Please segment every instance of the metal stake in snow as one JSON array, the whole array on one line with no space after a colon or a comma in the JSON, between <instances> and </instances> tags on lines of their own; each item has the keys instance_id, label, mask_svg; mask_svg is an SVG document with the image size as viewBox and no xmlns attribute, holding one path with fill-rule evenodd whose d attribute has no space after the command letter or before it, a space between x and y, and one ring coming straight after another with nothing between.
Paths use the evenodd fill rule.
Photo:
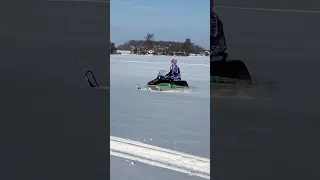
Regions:
<instances>
[{"instance_id":1,"label":"metal stake in snow","mask_svg":"<svg viewBox=\"0 0 320 180\"><path fill-rule=\"evenodd\" d=\"M87 71L85 75L85 78L87 82L90 87L99 87L99 84L98 84L94 75L92 71ZM95 83L94 83L90 80L88 76L90 73L92 77Z\"/></svg>"}]
</instances>

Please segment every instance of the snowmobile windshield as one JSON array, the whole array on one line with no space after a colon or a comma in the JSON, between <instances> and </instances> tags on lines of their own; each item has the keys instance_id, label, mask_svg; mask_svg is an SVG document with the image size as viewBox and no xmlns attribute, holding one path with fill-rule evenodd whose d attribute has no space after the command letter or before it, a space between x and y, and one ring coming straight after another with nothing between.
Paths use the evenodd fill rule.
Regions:
<instances>
[{"instance_id":1,"label":"snowmobile windshield","mask_svg":"<svg viewBox=\"0 0 320 180\"><path fill-rule=\"evenodd\" d=\"M166 75L166 71L164 70L160 70L157 76L157 77L164 76Z\"/></svg>"}]
</instances>

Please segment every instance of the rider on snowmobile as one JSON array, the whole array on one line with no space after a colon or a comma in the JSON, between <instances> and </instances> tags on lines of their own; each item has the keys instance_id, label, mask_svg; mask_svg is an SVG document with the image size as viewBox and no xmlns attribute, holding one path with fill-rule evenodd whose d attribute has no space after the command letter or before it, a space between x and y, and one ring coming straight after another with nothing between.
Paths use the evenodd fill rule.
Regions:
<instances>
[{"instance_id":1,"label":"rider on snowmobile","mask_svg":"<svg viewBox=\"0 0 320 180\"><path fill-rule=\"evenodd\" d=\"M177 59L172 59L171 61L170 72L167 74L165 75L168 76L170 80L176 81L181 80L180 68L178 67L177 63Z\"/></svg>"},{"instance_id":2,"label":"rider on snowmobile","mask_svg":"<svg viewBox=\"0 0 320 180\"><path fill-rule=\"evenodd\" d=\"M224 61L225 63L227 56L228 58L226 41L224 34L223 23L214 11L212 7L211 10L211 20L210 27L211 25L210 44L211 44L210 61Z\"/></svg>"}]
</instances>

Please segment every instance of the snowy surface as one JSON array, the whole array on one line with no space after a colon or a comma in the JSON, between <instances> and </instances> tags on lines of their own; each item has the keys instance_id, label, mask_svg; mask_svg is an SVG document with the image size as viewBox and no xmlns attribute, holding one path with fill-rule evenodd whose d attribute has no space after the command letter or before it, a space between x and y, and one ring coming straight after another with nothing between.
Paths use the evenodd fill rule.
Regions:
<instances>
[{"instance_id":1,"label":"snowy surface","mask_svg":"<svg viewBox=\"0 0 320 180\"><path fill-rule=\"evenodd\" d=\"M115 55L111 57L111 77L110 90L111 102L110 135L118 137L125 138L137 141L202 157L206 158L210 158L210 101L209 68L209 59L206 57L201 58L185 57L176 57L182 73L182 79L186 80L193 89L186 92L153 92L138 90L136 84L144 85L149 81L155 78L159 70L168 70L170 65L170 60L174 57L164 56L141 56L133 55L127 56ZM115 168L120 161L111 161L112 166L111 173L112 175ZM151 173L153 177L158 177L157 172ZM145 171L142 167L141 170L140 174ZM194 179L191 175L186 177ZM168 173L167 177L171 179Z\"/></svg>"},{"instance_id":2,"label":"snowy surface","mask_svg":"<svg viewBox=\"0 0 320 180\"><path fill-rule=\"evenodd\" d=\"M210 159L200 157L187 154L150 145L136 141L110 136L110 155L125 158L130 160L147 164L187 174L200 177L207 179L210 179Z\"/></svg>"},{"instance_id":3,"label":"snowy surface","mask_svg":"<svg viewBox=\"0 0 320 180\"><path fill-rule=\"evenodd\" d=\"M153 166L148 165L141 163L132 161L125 159L112 156L110 157L111 165L110 163L111 174L110 179L113 180L185 180L183 179L190 180L202 180L202 178L194 176L190 176L186 174L181 173L160 168Z\"/></svg>"}]
</instances>

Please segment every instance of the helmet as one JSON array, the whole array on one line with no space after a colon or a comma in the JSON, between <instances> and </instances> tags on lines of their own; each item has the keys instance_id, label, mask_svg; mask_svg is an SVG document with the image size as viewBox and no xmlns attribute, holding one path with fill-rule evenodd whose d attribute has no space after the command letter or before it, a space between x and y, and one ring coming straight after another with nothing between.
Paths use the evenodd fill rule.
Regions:
<instances>
[{"instance_id":1,"label":"helmet","mask_svg":"<svg viewBox=\"0 0 320 180\"><path fill-rule=\"evenodd\" d=\"M172 58L171 63L177 64L177 59L173 59Z\"/></svg>"}]
</instances>

